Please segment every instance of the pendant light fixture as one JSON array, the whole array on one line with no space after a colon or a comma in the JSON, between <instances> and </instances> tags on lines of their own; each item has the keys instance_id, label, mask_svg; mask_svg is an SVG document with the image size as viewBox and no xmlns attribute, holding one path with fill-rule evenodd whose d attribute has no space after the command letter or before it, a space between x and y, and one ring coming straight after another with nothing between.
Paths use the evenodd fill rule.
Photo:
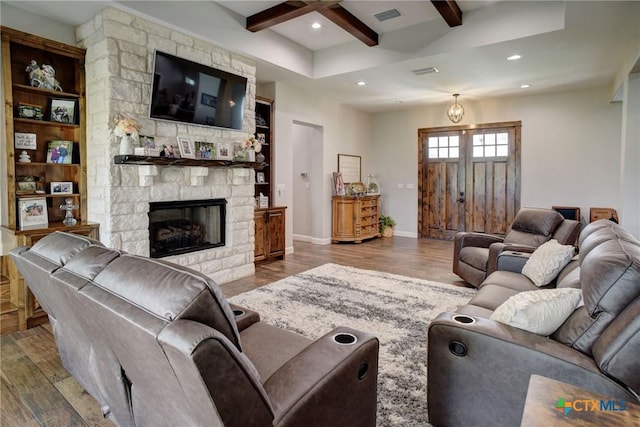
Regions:
<instances>
[{"instance_id":1,"label":"pendant light fixture","mask_svg":"<svg viewBox=\"0 0 640 427\"><path fill-rule=\"evenodd\" d=\"M455 99L454 103L449 106L447 110L447 115L453 123L459 123L464 115L464 108L458 103L457 99L460 94L453 94Z\"/></svg>"}]
</instances>

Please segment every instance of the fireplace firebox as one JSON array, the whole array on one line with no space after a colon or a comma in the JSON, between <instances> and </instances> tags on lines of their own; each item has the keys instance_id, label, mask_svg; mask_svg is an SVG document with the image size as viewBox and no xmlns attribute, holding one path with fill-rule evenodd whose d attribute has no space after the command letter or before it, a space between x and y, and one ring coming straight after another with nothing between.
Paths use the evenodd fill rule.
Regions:
<instances>
[{"instance_id":1,"label":"fireplace firebox","mask_svg":"<svg viewBox=\"0 0 640 427\"><path fill-rule=\"evenodd\" d=\"M151 202L149 210L149 223L150 255L153 259L174 255L182 254L225 245L225 225L226 199L210 199L208 200L199 200L164 202Z\"/></svg>"}]
</instances>

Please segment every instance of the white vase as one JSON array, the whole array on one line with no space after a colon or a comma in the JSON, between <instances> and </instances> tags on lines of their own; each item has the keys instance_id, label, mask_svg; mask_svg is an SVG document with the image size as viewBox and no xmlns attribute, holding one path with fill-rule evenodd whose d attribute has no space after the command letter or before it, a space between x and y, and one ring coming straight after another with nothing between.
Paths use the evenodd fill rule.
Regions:
<instances>
[{"instance_id":1,"label":"white vase","mask_svg":"<svg viewBox=\"0 0 640 427\"><path fill-rule=\"evenodd\" d=\"M132 137L130 135L126 135L121 138L119 152L120 155L131 155L134 153L134 149Z\"/></svg>"},{"instance_id":2,"label":"white vase","mask_svg":"<svg viewBox=\"0 0 640 427\"><path fill-rule=\"evenodd\" d=\"M251 149L250 149L248 150L247 151L247 161L251 162L255 162L255 157L256 155L255 150Z\"/></svg>"}]
</instances>

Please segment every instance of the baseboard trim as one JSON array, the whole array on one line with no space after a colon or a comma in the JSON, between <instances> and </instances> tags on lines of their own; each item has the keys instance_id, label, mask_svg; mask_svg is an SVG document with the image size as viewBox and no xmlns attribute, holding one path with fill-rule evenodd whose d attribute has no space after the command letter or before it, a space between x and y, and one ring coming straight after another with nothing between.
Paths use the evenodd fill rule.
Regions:
<instances>
[{"instance_id":1,"label":"baseboard trim","mask_svg":"<svg viewBox=\"0 0 640 427\"><path fill-rule=\"evenodd\" d=\"M294 234L293 236L293 240L297 240L300 241L317 245L326 245L331 244L331 238L318 238L310 236L304 235Z\"/></svg>"},{"instance_id":2,"label":"baseboard trim","mask_svg":"<svg viewBox=\"0 0 640 427\"><path fill-rule=\"evenodd\" d=\"M414 232L398 231L394 229L393 235L396 236L402 237L417 238L417 233Z\"/></svg>"}]
</instances>

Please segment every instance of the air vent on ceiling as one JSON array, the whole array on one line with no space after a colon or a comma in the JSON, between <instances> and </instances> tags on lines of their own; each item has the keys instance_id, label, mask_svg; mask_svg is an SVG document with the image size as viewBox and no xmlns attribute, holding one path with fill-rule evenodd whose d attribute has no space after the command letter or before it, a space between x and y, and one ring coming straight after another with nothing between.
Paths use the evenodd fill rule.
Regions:
<instances>
[{"instance_id":1,"label":"air vent on ceiling","mask_svg":"<svg viewBox=\"0 0 640 427\"><path fill-rule=\"evenodd\" d=\"M437 68L433 67L427 67L429 68L425 68L414 70L413 69L414 74L419 75L423 75L427 74L436 73L439 71Z\"/></svg>"},{"instance_id":2,"label":"air vent on ceiling","mask_svg":"<svg viewBox=\"0 0 640 427\"><path fill-rule=\"evenodd\" d=\"M391 9L374 15L380 22L384 21L401 16L401 13L396 9Z\"/></svg>"}]
</instances>

